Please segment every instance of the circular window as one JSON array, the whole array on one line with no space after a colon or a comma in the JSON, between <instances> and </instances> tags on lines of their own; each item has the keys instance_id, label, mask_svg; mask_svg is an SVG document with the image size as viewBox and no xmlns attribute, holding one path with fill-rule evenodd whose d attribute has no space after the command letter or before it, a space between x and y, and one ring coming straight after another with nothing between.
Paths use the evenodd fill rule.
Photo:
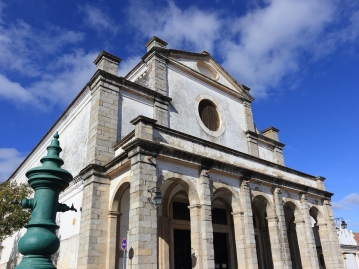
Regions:
<instances>
[{"instance_id":1,"label":"circular window","mask_svg":"<svg viewBox=\"0 0 359 269\"><path fill-rule=\"evenodd\" d=\"M206 99L204 99L200 101L198 108L200 117L203 123L208 129L212 131L216 131L219 129L220 125L220 118L215 105L210 101Z\"/></svg>"},{"instance_id":2,"label":"circular window","mask_svg":"<svg viewBox=\"0 0 359 269\"><path fill-rule=\"evenodd\" d=\"M212 136L217 137L221 136L224 133L225 129L224 113L219 104L214 98L207 94L203 93L196 97L195 101L194 106L195 111L194 111L197 121L204 132Z\"/></svg>"}]
</instances>

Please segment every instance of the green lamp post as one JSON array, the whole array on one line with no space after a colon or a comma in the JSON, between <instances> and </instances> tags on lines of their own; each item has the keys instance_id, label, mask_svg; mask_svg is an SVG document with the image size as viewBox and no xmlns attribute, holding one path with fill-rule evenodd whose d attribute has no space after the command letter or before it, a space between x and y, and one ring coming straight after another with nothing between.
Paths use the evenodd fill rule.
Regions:
<instances>
[{"instance_id":1,"label":"green lamp post","mask_svg":"<svg viewBox=\"0 0 359 269\"><path fill-rule=\"evenodd\" d=\"M34 198L30 199L24 199L18 202L24 208L30 208L32 212L29 223L24 227L28 229L26 233L20 240L18 246L19 252L24 255L22 262L15 268L20 269L52 269L56 268L51 261L51 255L55 253L59 249L60 241L56 235L56 231L59 227L55 221L57 212L64 212L70 210L77 211L73 206L71 208L64 204L58 203L59 193L68 187L72 176L69 172L61 168L64 163L58 154L62 151L58 139L60 135L56 132L51 143L47 148L48 154L41 159L42 166L36 167L29 170L26 174L29 184L35 191Z\"/></svg>"}]
</instances>

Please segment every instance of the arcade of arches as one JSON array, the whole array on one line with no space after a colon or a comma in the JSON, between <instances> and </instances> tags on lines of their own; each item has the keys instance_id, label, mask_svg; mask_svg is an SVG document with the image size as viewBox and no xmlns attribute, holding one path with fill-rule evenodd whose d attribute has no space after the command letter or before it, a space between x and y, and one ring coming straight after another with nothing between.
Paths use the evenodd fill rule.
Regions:
<instances>
[{"instance_id":1,"label":"arcade of arches","mask_svg":"<svg viewBox=\"0 0 359 269\"><path fill-rule=\"evenodd\" d=\"M282 191L278 188L272 188L272 196L253 189L250 182L244 179L238 190L226 184L211 181L207 173L202 173L200 177L200 185L205 188L196 188L191 181L177 178L172 178L165 180L160 188L163 198L162 205L157 208L157 250L158 268L188 269L193 268L256 268L260 269L283 268L341 268L338 262L332 254L335 251L328 236L330 227L327 223L323 214L317 207L309 205L305 194L301 194L300 202L282 196ZM117 190L109 217L110 230L115 231L116 237L112 232L108 239L109 249L115 253L113 262L114 268L127 268L131 261L120 250L121 239L127 237L131 243L131 231L129 231L131 195L131 187L128 181Z\"/></svg>"}]
</instances>

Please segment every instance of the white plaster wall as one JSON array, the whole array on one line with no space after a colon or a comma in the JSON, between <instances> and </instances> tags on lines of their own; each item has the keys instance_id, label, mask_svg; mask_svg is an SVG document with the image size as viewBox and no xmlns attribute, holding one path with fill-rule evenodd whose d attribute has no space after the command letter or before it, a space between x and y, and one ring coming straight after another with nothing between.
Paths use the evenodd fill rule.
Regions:
<instances>
[{"instance_id":1,"label":"white plaster wall","mask_svg":"<svg viewBox=\"0 0 359 269\"><path fill-rule=\"evenodd\" d=\"M63 151L59 154L65 163L62 167L70 172L75 177L84 166L86 155L86 147L88 134L90 113L90 105L91 96L89 92L86 95L63 121L59 121L41 143L22 165L19 168L12 180L19 182L28 182L25 174L28 170L34 167L41 166L40 159L47 154L47 147L51 142L56 131L58 131L60 136L59 141Z\"/></svg>"},{"instance_id":2,"label":"white plaster wall","mask_svg":"<svg viewBox=\"0 0 359 269\"><path fill-rule=\"evenodd\" d=\"M134 125L129 122L138 116L141 115L151 118L153 118L153 100L149 100L140 96L127 92L121 91L119 106L119 115L118 124L119 122L118 129L118 141L124 137L128 134L134 129Z\"/></svg>"},{"instance_id":3,"label":"white plaster wall","mask_svg":"<svg viewBox=\"0 0 359 269\"><path fill-rule=\"evenodd\" d=\"M346 265L346 269L358 269L357 262L356 264L356 259L354 254L346 254L346 260L345 258Z\"/></svg>"},{"instance_id":4,"label":"white plaster wall","mask_svg":"<svg viewBox=\"0 0 359 269\"><path fill-rule=\"evenodd\" d=\"M287 171L277 169L263 164L258 162L246 159L222 152L218 150L212 149L209 148L197 143L179 138L164 132L156 130L154 130L154 135L155 139L161 143L170 145L173 147L200 155L201 155L240 167L246 168L266 174L298 183L312 187L316 187L316 181L302 176L291 173Z\"/></svg>"},{"instance_id":5,"label":"white plaster wall","mask_svg":"<svg viewBox=\"0 0 359 269\"><path fill-rule=\"evenodd\" d=\"M259 156L260 158L268 161L274 162L273 154L273 150L269 149L271 148L266 147L266 145L260 144L258 142L258 146Z\"/></svg>"},{"instance_id":6,"label":"white plaster wall","mask_svg":"<svg viewBox=\"0 0 359 269\"><path fill-rule=\"evenodd\" d=\"M217 182L223 183L230 186L235 187L235 188L239 186L239 178L231 177L216 173L212 173L212 171L209 175L210 180Z\"/></svg>"},{"instance_id":7,"label":"white plaster wall","mask_svg":"<svg viewBox=\"0 0 359 269\"><path fill-rule=\"evenodd\" d=\"M86 158L86 149L88 133L90 112L90 104L91 96L88 92L77 105L73 107L71 112L62 120L60 120L47 136L18 170L12 179L17 182L28 182L25 174L28 170L34 167L41 166L40 159L47 154L47 147L53 138L54 133L58 131L60 136L59 141L63 151L59 154L65 163L62 167L70 172L75 177L84 166ZM82 190L76 190L64 196L59 200L71 206L72 202L78 210L78 213L70 212L63 213L58 219L60 223L60 230L61 240L76 240L71 238L75 236L79 233L80 213L79 209L82 204ZM7 239L1 244L5 247L0 256L0 267L8 261L12 250L15 249L14 242L16 242L17 233ZM69 253L69 255L76 255L73 249L68 249L65 252L65 247L61 245L62 253ZM76 218L75 225L71 225L74 218ZM25 233L27 229L23 229L22 232ZM73 248L74 244L68 245ZM71 269L76 267L67 267Z\"/></svg>"},{"instance_id":8,"label":"white plaster wall","mask_svg":"<svg viewBox=\"0 0 359 269\"><path fill-rule=\"evenodd\" d=\"M240 100L233 97L193 77L188 74L181 71L172 66L169 66L168 73L168 82L169 96L173 99L170 108L170 128L213 142L247 153L248 152L247 139L244 133L246 129L245 125L244 112L243 106ZM195 98L201 94L206 94L211 96L218 102L220 110L224 118L225 130L223 134L219 137L214 137L206 133L199 125L195 115Z\"/></svg>"}]
</instances>

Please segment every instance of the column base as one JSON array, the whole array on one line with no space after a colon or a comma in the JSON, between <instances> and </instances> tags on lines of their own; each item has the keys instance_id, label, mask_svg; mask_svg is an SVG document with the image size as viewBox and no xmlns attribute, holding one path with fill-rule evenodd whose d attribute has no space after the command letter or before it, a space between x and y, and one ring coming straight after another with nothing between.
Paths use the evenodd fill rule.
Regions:
<instances>
[{"instance_id":1,"label":"column base","mask_svg":"<svg viewBox=\"0 0 359 269\"><path fill-rule=\"evenodd\" d=\"M22 260L18 266L13 269L56 269L56 268L53 264L51 258L51 256L35 255L25 255Z\"/></svg>"}]
</instances>

